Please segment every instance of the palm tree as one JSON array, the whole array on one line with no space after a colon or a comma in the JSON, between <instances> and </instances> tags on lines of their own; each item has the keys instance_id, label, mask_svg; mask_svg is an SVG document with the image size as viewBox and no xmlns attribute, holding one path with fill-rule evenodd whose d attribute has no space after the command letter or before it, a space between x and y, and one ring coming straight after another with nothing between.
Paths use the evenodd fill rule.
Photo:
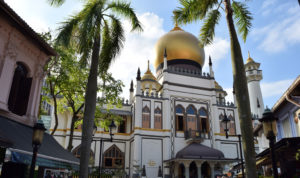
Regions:
<instances>
[{"instance_id":1,"label":"palm tree","mask_svg":"<svg viewBox=\"0 0 300 178\"><path fill-rule=\"evenodd\" d=\"M234 87L236 94L237 104L243 143L243 148L246 165L246 170L247 177L255 178L257 176L255 160L255 155L252 124L248 90L247 85L242 54L233 19L234 16L239 33L245 42L251 25L251 19L252 21L251 13L247 10L247 6L243 3L232 0L179 0L182 7L177 8L174 12L174 19L179 23L190 23L199 20L204 20L204 24L201 28L200 38L203 44L204 45L211 44L214 37L215 26L219 22L221 15L220 11L222 8L225 12L228 30L229 30L231 47L231 57L234 83Z\"/></svg>"},{"instance_id":2,"label":"palm tree","mask_svg":"<svg viewBox=\"0 0 300 178\"><path fill-rule=\"evenodd\" d=\"M96 104L97 90L98 92L97 83L98 77L105 73L113 60L120 51L123 46L124 39L124 32L119 16L127 19L131 22L132 30L142 30L141 25L134 11L131 7L129 3L119 1L117 2L111 2L107 0L88 0L84 6L83 10L68 19L59 29L59 33L56 40L57 43L65 46L74 45L76 46L81 57L80 61L85 65L89 64L90 68L85 95L85 103L82 136L80 160L80 178L88 178L88 168L90 148L92 140L92 133L94 122L94 117Z\"/></svg>"}]
</instances>

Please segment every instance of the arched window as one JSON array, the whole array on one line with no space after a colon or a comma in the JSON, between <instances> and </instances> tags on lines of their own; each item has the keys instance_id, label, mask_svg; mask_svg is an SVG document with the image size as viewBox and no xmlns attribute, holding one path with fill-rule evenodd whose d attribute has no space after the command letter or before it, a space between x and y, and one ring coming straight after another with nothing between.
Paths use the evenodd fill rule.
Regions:
<instances>
[{"instance_id":1,"label":"arched window","mask_svg":"<svg viewBox=\"0 0 300 178\"><path fill-rule=\"evenodd\" d=\"M175 108L176 114L176 131L184 131L185 126L184 115L184 109L181 105L177 105Z\"/></svg>"},{"instance_id":2,"label":"arched window","mask_svg":"<svg viewBox=\"0 0 300 178\"><path fill-rule=\"evenodd\" d=\"M203 132L208 133L209 131L209 123L208 116L207 112L205 108L200 108L199 113L200 124L201 132Z\"/></svg>"},{"instance_id":3,"label":"arched window","mask_svg":"<svg viewBox=\"0 0 300 178\"><path fill-rule=\"evenodd\" d=\"M194 106L193 105L189 105L187 108L187 130L196 130L197 128L197 123L196 110Z\"/></svg>"},{"instance_id":4,"label":"arched window","mask_svg":"<svg viewBox=\"0 0 300 178\"><path fill-rule=\"evenodd\" d=\"M105 168L123 168L124 166L124 153L120 151L120 150L116 145L112 145L109 149L105 151L103 155L104 155L103 164Z\"/></svg>"},{"instance_id":5,"label":"arched window","mask_svg":"<svg viewBox=\"0 0 300 178\"><path fill-rule=\"evenodd\" d=\"M142 110L142 127L145 128L150 128L150 110L148 106L146 104Z\"/></svg>"},{"instance_id":6,"label":"arched window","mask_svg":"<svg viewBox=\"0 0 300 178\"><path fill-rule=\"evenodd\" d=\"M77 147L73 149L72 154L76 157L80 159L81 149L81 145L77 146ZM92 150L90 152L90 159L89 160L91 161L89 161L92 166L94 162L94 154Z\"/></svg>"},{"instance_id":7,"label":"arched window","mask_svg":"<svg viewBox=\"0 0 300 178\"><path fill-rule=\"evenodd\" d=\"M160 108L158 107L157 106L154 112L154 128L157 129L162 129L162 112Z\"/></svg>"},{"instance_id":8,"label":"arched window","mask_svg":"<svg viewBox=\"0 0 300 178\"><path fill-rule=\"evenodd\" d=\"M17 62L17 66L15 70L11 87L8 103L8 107L10 111L18 115L25 115L27 109L30 91L31 86L32 78L27 78L28 72L28 71L23 63Z\"/></svg>"},{"instance_id":9,"label":"arched window","mask_svg":"<svg viewBox=\"0 0 300 178\"><path fill-rule=\"evenodd\" d=\"M236 131L234 118L231 114L228 116L228 118L230 121L228 125L229 125L229 129L228 127L229 131L229 134L234 135L236 134Z\"/></svg>"},{"instance_id":10,"label":"arched window","mask_svg":"<svg viewBox=\"0 0 300 178\"><path fill-rule=\"evenodd\" d=\"M224 117L223 113L222 112L219 116L220 129L220 133L224 134L225 133L224 128L225 130L224 123L222 121Z\"/></svg>"}]
</instances>

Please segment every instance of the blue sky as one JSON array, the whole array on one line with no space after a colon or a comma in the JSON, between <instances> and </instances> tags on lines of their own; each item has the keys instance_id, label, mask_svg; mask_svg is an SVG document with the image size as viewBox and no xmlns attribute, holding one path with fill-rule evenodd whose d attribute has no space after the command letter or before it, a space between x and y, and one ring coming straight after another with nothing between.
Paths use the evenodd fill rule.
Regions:
<instances>
[{"instance_id":1,"label":"blue sky","mask_svg":"<svg viewBox=\"0 0 300 178\"><path fill-rule=\"evenodd\" d=\"M246 1L250 10L253 14L253 26L246 42L240 41L244 59L248 59L248 51L250 51L251 57L257 62L261 63L261 68L263 71L263 78L261 85L265 104L271 108L292 82L299 75L300 57L300 7L297 0L266 0L262 1L258 0ZM143 24L144 32L140 33L130 33L128 21L123 23L126 30L126 40L125 47L112 66L110 70L116 78L123 80L126 86L124 89L124 97L128 99L128 88L131 79L135 79L137 67L141 67L142 72L146 71L147 60L153 61L155 56L153 49L156 42L161 36L173 28L172 15L172 11L179 5L177 0L132 0L131 3ZM45 0L5 0L30 26L38 32L46 31L49 29L54 30L59 27L59 23L75 12L81 9L83 1L75 0L66 0L65 4L59 8L50 7ZM213 44L205 48L206 57L211 54L215 73L215 77L218 82L229 93L228 100L232 99L231 93L232 89L232 70L231 66L229 37L224 14L216 30L215 40ZM198 36L201 23L200 22L185 26L180 26L185 30ZM208 71L206 59L204 71Z\"/></svg>"}]
</instances>

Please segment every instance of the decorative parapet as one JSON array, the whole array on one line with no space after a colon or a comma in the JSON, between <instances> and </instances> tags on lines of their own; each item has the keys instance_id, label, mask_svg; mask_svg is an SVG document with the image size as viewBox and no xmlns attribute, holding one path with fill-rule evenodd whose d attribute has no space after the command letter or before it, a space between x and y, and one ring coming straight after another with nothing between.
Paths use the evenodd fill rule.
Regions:
<instances>
[{"instance_id":1,"label":"decorative parapet","mask_svg":"<svg viewBox=\"0 0 300 178\"><path fill-rule=\"evenodd\" d=\"M198 70L193 69L189 69L180 67L168 66L168 69L167 70L159 71L159 73L157 73L158 78L160 78L163 72L165 72L177 74L189 76L201 78L208 79L212 79L215 77L211 77L209 73L202 72L199 68Z\"/></svg>"},{"instance_id":2,"label":"decorative parapet","mask_svg":"<svg viewBox=\"0 0 300 178\"><path fill-rule=\"evenodd\" d=\"M225 107L236 107L233 102L221 102L217 101L216 105L218 106Z\"/></svg>"}]
</instances>

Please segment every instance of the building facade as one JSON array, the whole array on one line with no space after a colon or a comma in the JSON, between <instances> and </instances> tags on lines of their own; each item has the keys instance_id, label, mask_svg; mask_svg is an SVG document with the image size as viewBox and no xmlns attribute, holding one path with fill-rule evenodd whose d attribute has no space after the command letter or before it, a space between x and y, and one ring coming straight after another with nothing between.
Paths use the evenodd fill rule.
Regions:
<instances>
[{"instance_id":1,"label":"building facade","mask_svg":"<svg viewBox=\"0 0 300 178\"><path fill-rule=\"evenodd\" d=\"M237 134L241 134L237 110L237 107L232 103L226 102L225 98L227 94L215 79L211 60L209 56L209 73L202 72L205 56L203 48L199 47L199 40L190 33L186 32L176 25L172 30L161 37L156 44L156 57L153 62L155 70L154 74L150 69L148 60L148 69L143 75L138 68L135 82L131 81L130 94L128 101L120 108L112 108L109 112L123 116L123 120L118 126L118 131L113 138L113 142L103 142L103 149L100 149L100 139L109 137L109 133L99 127L93 138L91 157L91 166L100 166L104 169L122 168L131 177L136 177L144 173L147 177L152 178L160 176L167 177L214 177L229 169L231 165L239 161L239 151ZM66 148L68 143L71 123L71 116L69 112L60 113L59 126L54 137ZM263 109L263 103L259 83L260 78L248 82L251 95L255 95L254 104L258 100ZM80 156L81 130L77 128L75 132L73 154ZM247 68L247 77L250 78L255 73L260 74L259 65L252 60L246 64ZM226 114L230 120L229 127L229 138L226 139L222 120ZM98 161L101 154L102 161Z\"/></svg>"},{"instance_id":2,"label":"building facade","mask_svg":"<svg viewBox=\"0 0 300 178\"><path fill-rule=\"evenodd\" d=\"M0 165L1 177L6 178L16 177L21 178L25 177L32 158L32 144L33 126L38 120L42 80L45 73L43 69L52 56L57 56L56 52L35 32L31 29L25 21L19 16L2 0L0 0L0 158ZM51 135L45 133L42 145L39 148L39 153L37 157L37 165L40 169L39 176L42 177L43 171L42 167L55 168L66 168L67 166L76 165L78 168L79 162L76 158L61 147Z\"/></svg>"}]
</instances>

